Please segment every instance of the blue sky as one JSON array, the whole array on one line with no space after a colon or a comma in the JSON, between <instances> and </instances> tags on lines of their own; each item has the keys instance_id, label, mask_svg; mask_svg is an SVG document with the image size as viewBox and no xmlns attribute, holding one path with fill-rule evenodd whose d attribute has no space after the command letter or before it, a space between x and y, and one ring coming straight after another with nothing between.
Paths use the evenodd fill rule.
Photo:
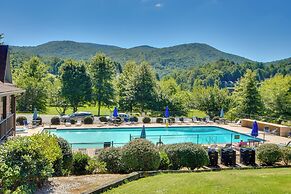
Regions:
<instances>
[{"instance_id":1,"label":"blue sky","mask_svg":"<svg viewBox=\"0 0 291 194\"><path fill-rule=\"evenodd\" d=\"M186 43L198 42L208 44L220 50L259 61L268 61L291 57L291 0L285 0L45 0L3 0L0 4L0 31L5 33L5 43L13 45L38 45L53 40L72 40L82 42L89 42L114 45L127 48L142 45L148 45L158 47L163 47Z\"/></svg>"}]
</instances>

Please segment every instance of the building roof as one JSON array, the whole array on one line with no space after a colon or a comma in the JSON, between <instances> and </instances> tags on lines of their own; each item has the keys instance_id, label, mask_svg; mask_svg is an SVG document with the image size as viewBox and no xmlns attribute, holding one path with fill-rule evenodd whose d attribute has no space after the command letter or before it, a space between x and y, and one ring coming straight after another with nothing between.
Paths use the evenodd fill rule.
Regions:
<instances>
[{"instance_id":1,"label":"building roof","mask_svg":"<svg viewBox=\"0 0 291 194\"><path fill-rule=\"evenodd\" d=\"M12 84L8 83L4 83L0 82L0 96L4 96L8 95L19 94L24 92L24 90L23 90L19 88L18 88Z\"/></svg>"}]
</instances>

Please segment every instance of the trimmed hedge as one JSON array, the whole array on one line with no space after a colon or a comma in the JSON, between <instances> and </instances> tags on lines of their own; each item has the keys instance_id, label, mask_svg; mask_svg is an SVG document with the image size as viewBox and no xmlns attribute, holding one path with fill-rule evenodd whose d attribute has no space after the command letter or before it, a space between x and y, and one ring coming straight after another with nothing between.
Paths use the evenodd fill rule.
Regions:
<instances>
[{"instance_id":1,"label":"trimmed hedge","mask_svg":"<svg viewBox=\"0 0 291 194\"><path fill-rule=\"evenodd\" d=\"M285 165L286 165L290 164L288 163L291 162L291 147L283 147L281 148L282 154L282 159Z\"/></svg>"},{"instance_id":2,"label":"trimmed hedge","mask_svg":"<svg viewBox=\"0 0 291 194\"><path fill-rule=\"evenodd\" d=\"M138 117L134 116L132 117L130 117L130 122L138 122Z\"/></svg>"},{"instance_id":3,"label":"trimmed hedge","mask_svg":"<svg viewBox=\"0 0 291 194\"><path fill-rule=\"evenodd\" d=\"M55 162L54 165L54 171L55 169L54 175L57 176L67 175L69 174L72 167L73 161L73 154L72 149L70 145L67 140L64 139L60 137L57 137L57 141L60 148L62 152L62 156L61 160Z\"/></svg>"},{"instance_id":4,"label":"trimmed hedge","mask_svg":"<svg viewBox=\"0 0 291 194\"><path fill-rule=\"evenodd\" d=\"M174 117L170 117L169 120L171 123L175 123L175 118Z\"/></svg>"},{"instance_id":5,"label":"trimmed hedge","mask_svg":"<svg viewBox=\"0 0 291 194\"><path fill-rule=\"evenodd\" d=\"M127 144L123 147L122 160L124 164L125 168L127 172L138 171L142 171L157 170L160 164L160 157L159 152L153 143L145 139L135 139Z\"/></svg>"},{"instance_id":6,"label":"trimmed hedge","mask_svg":"<svg viewBox=\"0 0 291 194\"><path fill-rule=\"evenodd\" d=\"M74 119L70 119L70 123L72 124L76 124L78 122Z\"/></svg>"},{"instance_id":7,"label":"trimmed hedge","mask_svg":"<svg viewBox=\"0 0 291 194\"><path fill-rule=\"evenodd\" d=\"M159 117L156 119L157 124L158 123L163 123L163 118Z\"/></svg>"},{"instance_id":8,"label":"trimmed hedge","mask_svg":"<svg viewBox=\"0 0 291 194\"><path fill-rule=\"evenodd\" d=\"M86 154L84 154L80 152L75 152L77 153L73 153L73 159L72 170L72 174L77 175L84 175L88 173L87 168L87 167L89 164L90 157Z\"/></svg>"},{"instance_id":9,"label":"trimmed hedge","mask_svg":"<svg viewBox=\"0 0 291 194\"><path fill-rule=\"evenodd\" d=\"M167 154L171 163L171 168L176 170L181 168L183 167L187 167L191 169L199 168L208 164L209 162L208 154L204 148L200 145L195 144L191 143L181 143L177 144L173 144L165 146L165 151Z\"/></svg>"},{"instance_id":10,"label":"trimmed hedge","mask_svg":"<svg viewBox=\"0 0 291 194\"><path fill-rule=\"evenodd\" d=\"M88 116L84 118L84 124L93 124L93 118L89 116Z\"/></svg>"},{"instance_id":11,"label":"trimmed hedge","mask_svg":"<svg viewBox=\"0 0 291 194\"><path fill-rule=\"evenodd\" d=\"M267 143L260 145L257 150L257 156L258 160L263 164L270 165L276 164L275 163L280 161L282 157L282 151L278 145L270 143Z\"/></svg>"},{"instance_id":12,"label":"trimmed hedge","mask_svg":"<svg viewBox=\"0 0 291 194\"><path fill-rule=\"evenodd\" d=\"M100 122L108 122L108 119L105 117L103 116L99 118Z\"/></svg>"},{"instance_id":13,"label":"trimmed hedge","mask_svg":"<svg viewBox=\"0 0 291 194\"><path fill-rule=\"evenodd\" d=\"M40 125L42 125L42 118L38 116L36 120L40 122L37 123Z\"/></svg>"},{"instance_id":14,"label":"trimmed hedge","mask_svg":"<svg viewBox=\"0 0 291 194\"><path fill-rule=\"evenodd\" d=\"M160 164L159 169L161 170L165 170L169 169L170 165L170 161L167 155L164 151L162 151L158 154L160 154Z\"/></svg>"},{"instance_id":15,"label":"trimmed hedge","mask_svg":"<svg viewBox=\"0 0 291 194\"><path fill-rule=\"evenodd\" d=\"M27 122L27 118L24 116L20 116L16 118L16 123L17 123L22 126L23 124L24 126L24 121L26 120Z\"/></svg>"},{"instance_id":16,"label":"trimmed hedge","mask_svg":"<svg viewBox=\"0 0 291 194\"><path fill-rule=\"evenodd\" d=\"M106 167L108 172L113 173L120 173L124 172L124 166L122 160L122 149L118 148L110 147L111 148L106 148L101 151L98 156L99 161L104 162L106 163Z\"/></svg>"},{"instance_id":17,"label":"trimmed hedge","mask_svg":"<svg viewBox=\"0 0 291 194\"><path fill-rule=\"evenodd\" d=\"M51 124L54 125L60 125L60 118L57 116L55 116L51 118Z\"/></svg>"},{"instance_id":18,"label":"trimmed hedge","mask_svg":"<svg viewBox=\"0 0 291 194\"><path fill-rule=\"evenodd\" d=\"M142 121L144 122L142 123L150 123L151 121L152 120L148 117L144 117Z\"/></svg>"}]
</instances>

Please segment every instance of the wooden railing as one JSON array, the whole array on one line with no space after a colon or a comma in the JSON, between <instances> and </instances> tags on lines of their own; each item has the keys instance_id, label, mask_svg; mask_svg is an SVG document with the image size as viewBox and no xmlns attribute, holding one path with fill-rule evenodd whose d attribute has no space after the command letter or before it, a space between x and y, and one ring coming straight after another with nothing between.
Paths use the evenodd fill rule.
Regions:
<instances>
[{"instance_id":1,"label":"wooden railing","mask_svg":"<svg viewBox=\"0 0 291 194\"><path fill-rule=\"evenodd\" d=\"M12 114L10 115L5 119L1 121L0 122L0 143L3 139L4 141L9 135L13 134L14 129L15 131L14 126L15 126L14 123L15 119L14 121L15 114Z\"/></svg>"}]
</instances>

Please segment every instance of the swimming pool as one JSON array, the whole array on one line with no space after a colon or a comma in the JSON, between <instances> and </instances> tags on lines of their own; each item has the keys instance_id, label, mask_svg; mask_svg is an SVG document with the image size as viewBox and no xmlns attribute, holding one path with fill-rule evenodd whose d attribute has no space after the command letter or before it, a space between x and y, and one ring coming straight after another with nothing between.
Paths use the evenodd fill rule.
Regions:
<instances>
[{"instance_id":1,"label":"swimming pool","mask_svg":"<svg viewBox=\"0 0 291 194\"><path fill-rule=\"evenodd\" d=\"M146 138L154 143L161 141L165 144L188 142L191 142L199 144L220 144L233 143L241 141L241 140L246 141L253 140L262 141L262 139L255 138L248 135L228 130L220 127L210 126L190 126L184 127L146 127ZM73 148L100 148L104 146L104 142L113 142L113 146L122 146L130 141L130 139L139 138L141 133L142 127L135 127L127 128L119 127L117 128L94 128L86 129L88 128L78 129L50 129L49 132L65 139L71 144Z\"/></svg>"}]
</instances>

